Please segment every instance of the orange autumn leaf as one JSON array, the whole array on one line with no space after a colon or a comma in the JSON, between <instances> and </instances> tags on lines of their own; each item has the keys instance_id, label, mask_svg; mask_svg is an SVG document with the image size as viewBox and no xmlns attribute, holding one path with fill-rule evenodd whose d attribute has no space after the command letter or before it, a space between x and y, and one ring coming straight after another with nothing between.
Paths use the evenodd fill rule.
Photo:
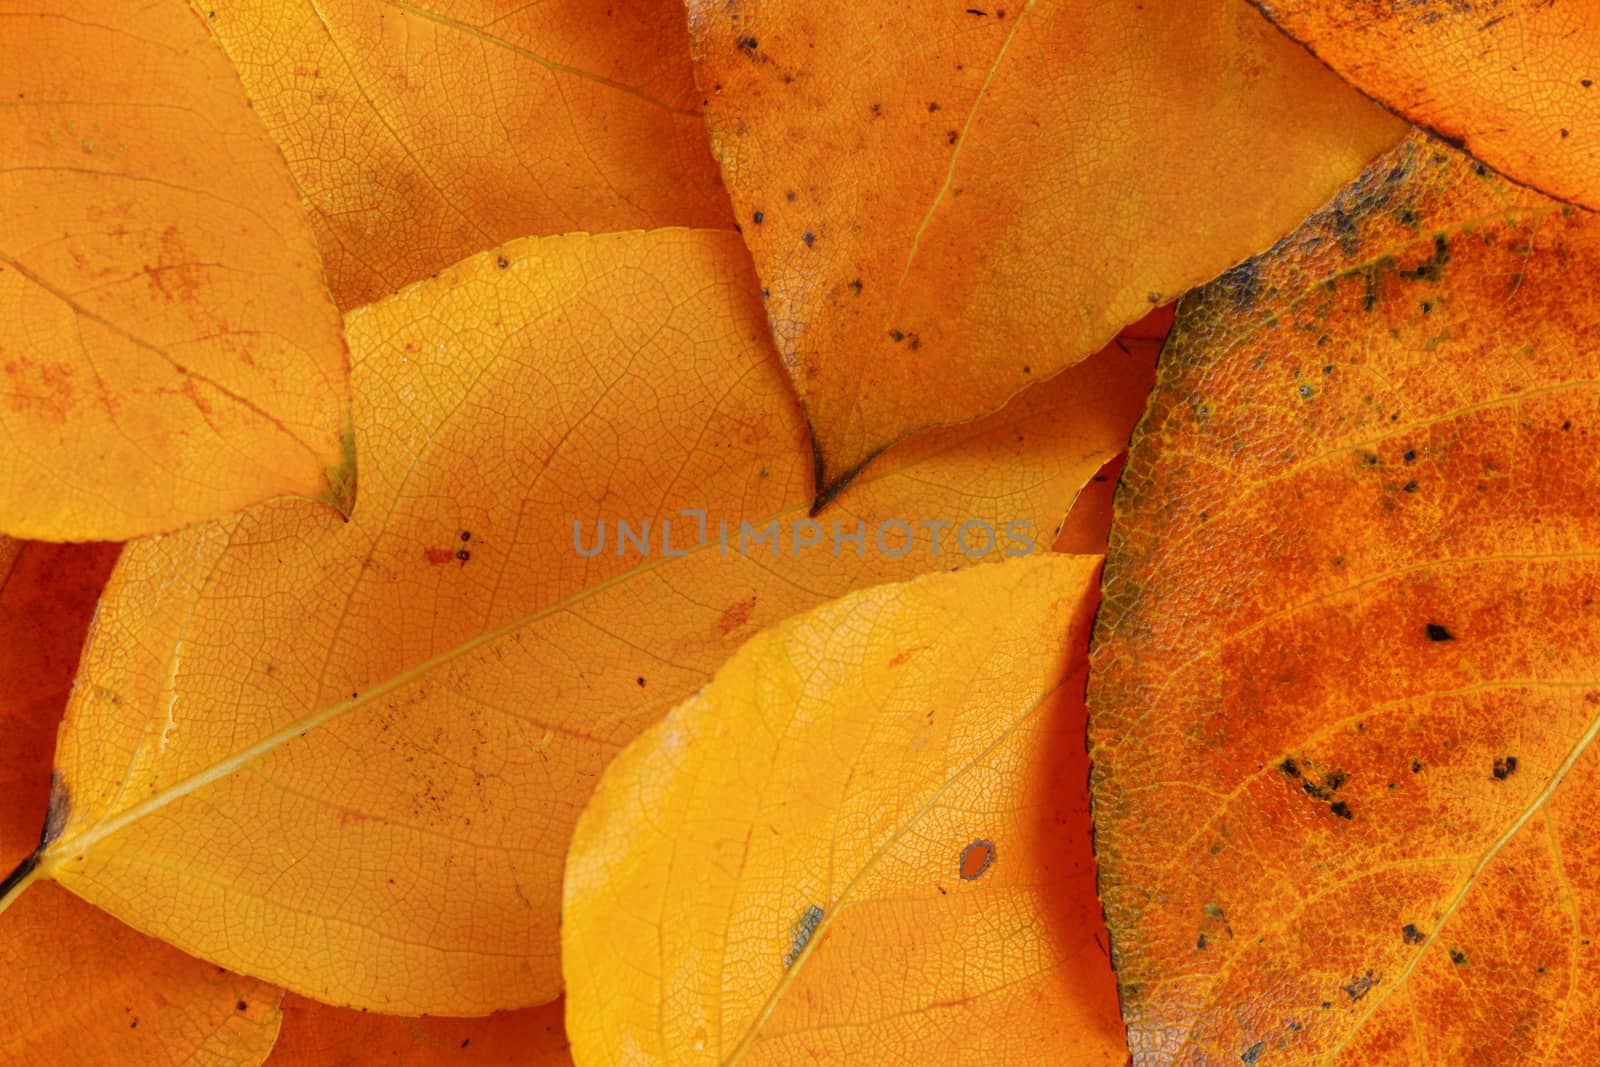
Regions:
<instances>
[{"instance_id":1,"label":"orange autumn leaf","mask_svg":"<svg viewBox=\"0 0 1600 1067\"><path fill-rule=\"evenodd\" d=\"M140 934L53 886L18 903L0 926L0 973L6 977L0 1003L0 1064L254 1065L264 1061L278 1026L277 992L252 980L224 973ZM53 738L96 598L116 555L116 546L25 543L0 539L0 761L0 869L24 860L34 845L46 810Z\"/></svg>"},{"instance_id":2,"label":"orange autumn leaf","mask_svg":"<svg viewBox=\"0 0 1600 1067\"><path fill-rule=\"evenodd\" d=\"M690 23L714 150L768 296L769 321L814 433L822 500L892 442L924 427L966 421L1085 357L1150 308L1270 244L1404 133L1403 125L1363 99L1260 19L1242 0L974 4L773 0L759 5L689 0Z\"/></svg>"},{"instance_id":3,"label":"orange autumn leaf","mask_svg":"<svg viewBox=\"0 0 1600 1067\"><path fill-rule=\"evenodd\" d=\"M1496 0L1490 4L1434 1L1380 5L1364 0L1253 0L1266 16L1363 91L1405 117L1454 141L1511 177L1555 196L1600 209L1600 8L1592 3L1553 3L1548 0Z\"/></svg>"},{"instance_id":4,"label":"orange autumn leaf","mask_svg":"<svg viewBox=\"0 0 1600 1067\"><path fill-rule=\"evenodd\" d=\"M417 1067L570 1067L572 1062L563 1026L563 1000L541 1006L474 1019L400 1017L331 1007L292 994L284 998L282 1033L267 1062L268 1067L363 1067L375 1063Z\"/></svg>"},{"instance_id":5,"label":"orange autumn leaf","mask_svg":"<svg viewBox=\"0 0 1600 1067\"><path fill-rule=\"evenodd\" d=\"M1068 515L1052 544L1053 551L1071 554L1104 553L1113 519L1113 494L1122 474L1126 458L1124 454L1110 459L1091 479L1075 499Z\"/></svg>"},{"instance_id":6,"label":"orange autumn leaf","mask_svg":"<svg viewBox=\"0 0 1600 1067\"><path fill-rule=\"evenodd\" d=\"M197 4L235 64L268 128L281 145L308 205L338 303L346 309L387 295L463 257L522 236L677 225L728 227L731 214L705 140L680 0L547 0L537 3L501 0L206 0Z\"/></svg>"},{"instance_id":7,"label":"orange autumn leaf","mask_svg":"<svg viewBox=\"0 0 1600 1067\"><path fill-rule=\"evenodd\" d=\"M1509 184L1441 143L1414 135L1276 249L1188 298L1163 356L1157 392L1130 452L1107 564L1090 695L1097 857L1136 1064L1565 1064L1591 1061L1600 995L1600 952L1589 928L1597 905L1593 825L1600 806L1600 623L1593 605L1600 596L1600 361L1593 344L1600 308L1587 297L1600 277L1600 228L1593 217Z\"/></svg>"},{"instance_id":8,"label":"orange autumn leaf","mask_svg":"<svg viewBox=\"0 0 1600 1067\"><path fill-rule=\"evenodd\" d=\"M282 159L200 21L178 0L142 4L0 1L0 281L0 431L0 531L51 540L117 539L192 524L280 494L315 496L347 509L354 492L354 465L342 435L347 415L346 357L338 316L325 287L316 248Z\"/></svg>"},{"instance_id":9,"label":"orange autumn leaf","mask_svg":"<svg viewBox=\"0 0 1600 1067\"><path fill-rule=\"evenodd\" d=\"M1085 650L1100 558L1047 555L856 592L755 636L703 689L642 735L609 766L574 836L564 895L563 952L569 989L569 1033L582 1063L890 1063L1123 1064L1126 1054L1095 896L1082 744Z\"/></svg>"},{"instance_id":10,"label":"orange autumn leaf","mask_svg":"<svg viewBox=\"0 0 1600 1067\"><path fill-rule=\"evenodd\" d=\"M470 1015L549 1000L559 992L559 881L572 826L603 766L627 741L698 687L755 630L856 587L1006 554L1043 544L1081 485L1120 447L1143 404L1154 351L1148 342L1116 346L984 421L919 439L840 500L836 522L864 537L860 548L797 550L812 492L806 434L771 346L745 249L733 232L669 231L516 241L347 317L363 493L348 522L303 501L274 501L225 520L129 545L102 601L57 757L61 810L36 871L184 950L325 1001L404 1014ZM721 521L780 534L783 549L720 550ZM618 551L617 522L653 523L649 554ZM682 509L705 509L711 537L693 552L695 523ZM613 529L605 551L588 557L599 519Z\"/></svg>"}]
</instances>

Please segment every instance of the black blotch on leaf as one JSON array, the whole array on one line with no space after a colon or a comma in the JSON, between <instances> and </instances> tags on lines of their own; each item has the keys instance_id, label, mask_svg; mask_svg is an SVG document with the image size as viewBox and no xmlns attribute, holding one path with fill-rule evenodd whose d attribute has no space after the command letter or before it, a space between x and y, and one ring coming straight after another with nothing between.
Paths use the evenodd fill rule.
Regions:
<instances>
[{"instance_id":1,"label":"black blotch on leaf","mask_svg":"<svg viewBox=\"0 0 1600 1067\"><path fill-rule=\"evenodd\" d=\"M1265 1049L1265 1042L1257 1042L1240 1054L1240 1059L1247 1065L1254 1065L1261 1054Z\"/></svg>"},{"instance_id":2,"label":"black blotch on leaf","mask_svg":"<svg viewBox=\"0 0 1600 1067\"><path fill-rule=\"evenodd\" d=\"M1423 943L1426 939L1425 935L1413 924L1408 923L1402 929L1402 934L1404 939L1407 944L1415 945Z\"/></svg>"},{"instance_id":3,"label":"black blotch on leaf","mask_svg":"<svg viewBox=\"0 0 1600 1067\"><path fill-rule=\"evenodd\" d=\"M784 958L784 968L791 966L805 948L823 919L824 911L819 905L813 904L807 906L799 919L794 925L791 932L791 945Z\"/></svg>"},{"instance_id":4,"label":"black blotch on leaf","mask_svg":"<svg viewBox=\"0 0 1600 1067\"><path fill-rule=\"evenodd\" d=\"M1456 948L1450 948L1449 955L1452 963L1458 966L1465 966L1468 961L1466 955L1460 950Z\"/></svg>"},{"instance_id":5,"label":"black blotch on leaf","mask_svg":"<svg viewBox=\"0 0 1600 1067\"><path fill-rule=\"evenodd\" d=\"M1352 978L1348 984L1341 987L1349 996L1352 1001L1358 1001L1364 998L1371 989L1378 984L1378 979L1374 977L1373 972L1369 969L1364 975Z\"/></svg>"},{"instance_id":6,"label":"black blotch on leaf","mask_svg":"<svg viewBox=\"0 0 1600 1067\"><path fill-rule=\"evenodd\" d=\"M1496 757L1493 763L1492 775L1495 780L1504 780L1514 774L1518 768L1518 759L1514 755L1501 758Z\"/></svg>"},{"instance_id":7,"label":"black blotch on leaf","mask_svg":"<svg viewBox=\"0 0 1600 1067\"><path fill-rule=\"evenodd\" d=\"M1330 810L1334 815L1347 820L1353 819L1353 814L1347 803L1343 801L1335 801L1330 806Z\"/></svg>"},{"instance_id":8,"label":"black blotch on leaf","mask_svg":"<svg viewBox=\"0 0 1600 1067\"><path fill-rule=\"evenodd\" d=\"M1428 622L1425 628L1427 639L1433 642L1446 642L1455 640L1454 636L1444 625Z\"/></svg>"}]
</instances>

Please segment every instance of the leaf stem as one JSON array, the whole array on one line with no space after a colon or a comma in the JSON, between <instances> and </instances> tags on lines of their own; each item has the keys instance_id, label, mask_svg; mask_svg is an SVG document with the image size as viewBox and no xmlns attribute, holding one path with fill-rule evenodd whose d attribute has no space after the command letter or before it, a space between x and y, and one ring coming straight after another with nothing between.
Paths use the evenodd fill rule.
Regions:
<instances>
[{"instance_id":1,"label":"leaf stem","mask_svg":"<svg viewBox=\"0 0 1600 1067\"><path fill-rule=\"evenodd\" d=\"M26 858L0 882L0 915L6 910L37 877L40 860L40 851L36 850Z\"/></svg>"}]
</instances>

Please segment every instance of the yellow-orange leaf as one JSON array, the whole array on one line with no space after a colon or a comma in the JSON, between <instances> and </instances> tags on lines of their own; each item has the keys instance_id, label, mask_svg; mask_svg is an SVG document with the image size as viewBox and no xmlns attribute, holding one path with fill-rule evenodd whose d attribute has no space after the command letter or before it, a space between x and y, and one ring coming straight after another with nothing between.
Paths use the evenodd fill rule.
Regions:
<instances>
[{"instance_id":1,"label":"yellow-orange leaf","mask_svg":"<svg viewBox=\"0 0 1600 1067\"><path fill-rule=\"evenodd\" d=\"M824 499L888 444L924 427L967 420L1087 356L1155 304L1266 247L1403 135L1404 125L1364 100L1261 20L1242 0L1152 0L1139 4L1084 0L951 3L928 0L768 0L761 5L689 0L690 22L712 138L743 232L768 291L770 324L810 420Z\"/></svg>"},{"instance_id":2,"label":"yellow-orange leaf","mask_svg":"<svg viewBox=\"0 0 1600 1067\"><path fill-rule=\"evenodd\" d=\"M280 154L253 113L230 66L182 0L144 3L3 0L0 4L0 371L0 528L11 534L57 540L119 539L208 519L279 494L318 496L345 510L354 494L354 461L341 437L347 418L346 358L338 314L326 291L315 244Z\"/></svg>"},{"instance_id":3,"label":"yellow-orange leaf","mask_svg":"<svg viewBox=\"0 0 1600 1067\"><path fill-rule=\"evenodd\" d=\"M278 140L310 208L337 301L346 309L385 295L485 248L528 235L680 225L730 227L729 207L709 151L692 74L681 0L418 0L195 0L238 69L267 127Z\"/></svg>"},{"instance_id":4,"label":"yellow-orange leaf","mask_svg":"<svg viewBox=\"0 0 1600 1067\"><path fill-rule=\"evenodd\" d=\"M399 1017L332 1007L293 995L284 998L282 1030L267 1067L365 1067L370 1064L393 1064L404 1067L570 1067L572 1062L563 1026L563 1000L541 1006L474 1019Z\"/></svg>"},{"instance_id":5,"label":"yellow-orange leaf","mask_svg":"<svg viewBox=\"0 0 1600 1067\"><path fill-rule=\"evenodd\" d=\"M1500 0L1487 4L1433 1L1386 5L1360 0L1253 0L1265 15L1362 90L1413 121L1461 143L1480 158L1514 178L1562 198L1600 209L1600 24L1600 6L1587 2L1552 3L1548 0Z\"/></svg>"},{"instance_id":6,"label":"yellow-orange leaf","mask_svg":"<svg viewBox=\"0 0 1600 1067\"><path fill-rule=\"evenodd\" d=\"M1567 1064L1593 1061L1600 987L1594 823L1600 810L1600 487L1600 306L1588 297L1600 280L1600 229L1594 217L1514 186L1438 142L1419 136L1384 158L1273 253L1244 265L1185 303L1163 357L1158 393L1129 455L1108 559L1091 694L1097 853L1132 1045L1138 1064L1246 1063L1277 1065Z\"/></svg>"},{"instance_id":7,"label":"yellow-orange leaf","mask_svg":"<svg viewBox=\"0 0 1600 1067\"><path fill-rule=\"evenodd\" d=\"M1121 444L1144 401L1150 346L1115 347L983 422L922 439L839 502L841 533L865 524L863 551L827 542L796 554L812 492L806 434L768 337L746 251L733 232L669 231L516 241L348 317L363 495L348 522L302 501L274 501L218 523L129 545L110 583L80 675L58 761L63 813L38 869L137 926L205 957L327 1001L412 1014L469 1015L548 1000L557 995L560 876L572 825L602 767L621 746L700 685L754 630L855 587L966 562L959 540L993 560L1022 547L1009 524L1025 522L1042 550L1078 489ZM651 525L650 552L618 552L617 521ZM755 542L738 551L740 522L780 528L781 553ZM698 543L686 509L706 509L709 542L674 556ZM903 533L881 523L933 523L903 552ZM597 519L610 527L604 552L579 554L594 545ZM733 525L723 554L719 522Z\"/></svg>"},{"instance_id":8,"label":"yellow-orange leaf","mask_svg":"<svg viewBox=\"0 0 1600 1067\"><path fill-rule=\"evenodd\" d=\"M574 1054L582 1064L870 1063L1120 1065L1127 1059L1095 896L1081 735L1085 654L1100 557L1044 556L856 592L757 635L698 693L637 739L607 770L575 833L565 884L563 946Z\"/></svg>"},{"instance_id":9,"label":"yellow-orange leaf","mask_svg":"<svg viewBox=\"0 0 1600 1067\"><path fill-rule=\"evenodd\" d=\"M140 934L53 886L12 908L0 928L0 972L4 977L0 1006L0 1063L218 1067L260 1064L271 1048L278 1024L278 990L219 970ZM116 554L116 546L29 544L0 540L0 798L0 868L22 861L34 846L46 808L52 740L96 597Z\"/></svg>"}]
</instances>

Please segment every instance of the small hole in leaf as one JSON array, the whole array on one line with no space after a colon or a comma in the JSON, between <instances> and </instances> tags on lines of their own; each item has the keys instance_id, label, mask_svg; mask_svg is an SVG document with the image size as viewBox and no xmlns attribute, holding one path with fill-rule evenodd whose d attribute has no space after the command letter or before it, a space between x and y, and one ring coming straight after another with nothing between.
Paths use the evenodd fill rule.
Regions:
<instances>
[{"instance_id":1,"label":"small hole in leaf","mask_svg":"<svg viewBox=\"0 0 1600 1067\"><path fill-rule=\"evenodd\" d=\"M960 860L960 876L963 880L972 881L978 879L989 869L996 857L995 845L986 840L977 840L968 845L962 852Z\"/></svg>"}]
</instances>

